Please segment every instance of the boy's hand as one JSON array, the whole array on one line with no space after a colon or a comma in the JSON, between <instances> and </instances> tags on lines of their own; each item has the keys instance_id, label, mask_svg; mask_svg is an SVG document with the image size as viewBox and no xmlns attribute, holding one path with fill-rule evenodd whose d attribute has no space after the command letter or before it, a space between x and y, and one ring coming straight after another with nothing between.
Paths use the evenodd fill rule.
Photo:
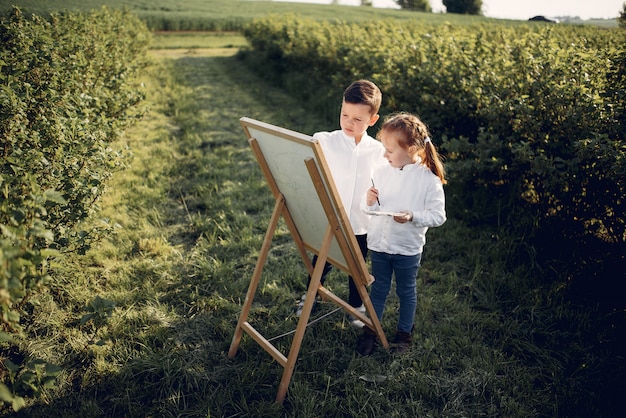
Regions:
<instances>
[{"instance_id":1,"label":"boy's hand","mask_svg":"<svg viewBox=\"0 0 626 418\"><path fill-rule=\"evenodd\" d=\"M378 191L375 187L370 187L367 192L366 201L366 202L368 206L373 206L378 200Z\"/></svg>"},{"instance_id":2,"label":"boy's hand","mask_svg":"<svg viewBox=\"0 0 626 418\"><path fill-rule=\"evenodd\" d=\"M402 215L398 216L394 216L394 220L399 223L404 223L412 221L413 217L412 213L409 211L404 210L406 211L401 211Z\"/></svg>"}]
</instances>

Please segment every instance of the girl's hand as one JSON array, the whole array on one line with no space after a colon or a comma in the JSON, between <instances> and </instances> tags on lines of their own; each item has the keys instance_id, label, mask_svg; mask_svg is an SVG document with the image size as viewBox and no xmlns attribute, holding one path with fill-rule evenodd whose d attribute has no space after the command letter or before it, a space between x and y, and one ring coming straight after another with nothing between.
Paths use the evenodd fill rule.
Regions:
<instances>
[{"instance_id":1,"label":"girl's hand","mask_svg":"<svg viewBox=\"0 0 626 418\"><path fill-rule=\"evenodd\" d=\"M402 215L393 217L394 220L399 223L404 223L412 221L413 217L412 213L409 211L404 210L406 211L401 211Z\"/></svg>"},{"instance_id":2,"label":"girl's hand","mask_svg":"<svg viewBox=\"0 0 626 418\"><path fill-rule=\"evenodd\" d=\"M375 187L370 187L367 192L366 201L366 202L368 206L373 206L378 200L378 191Z\"/></svg>"}]
</instances>

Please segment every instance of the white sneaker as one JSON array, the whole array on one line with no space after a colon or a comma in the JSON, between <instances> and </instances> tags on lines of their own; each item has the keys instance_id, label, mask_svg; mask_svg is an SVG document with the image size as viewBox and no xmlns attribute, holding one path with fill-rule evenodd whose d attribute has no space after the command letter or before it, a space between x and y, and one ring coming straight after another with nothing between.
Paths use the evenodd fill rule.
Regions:
<instances>
[{"instance_id":1,"label":"white sneaker","mask_svg":"<svg viewBox=\"0 0 626 418\"><path fill-rule=\"evenodd\" d=\"M362 321L357 318L352 316L353 315L349 315L349 319L351 326L358 329L362 329L365 325ZM361 313L365 313L367 311L366 310L363 304L359 307L355 309Z\"/></svg>"},{"instance_id":2,"label":"white sneaker","mask_svg":"<svg viewBox=\"0 0 626 418\"><path fill-rule=\"evenodd\" d=\"M303 294L300 299L296 306L296 316L299 317L301 316L304 306L306 298L306 294ZM311 310L312 313L315 310L317 301L317 297L315 301Z\"/></svg>"}]
</instances>

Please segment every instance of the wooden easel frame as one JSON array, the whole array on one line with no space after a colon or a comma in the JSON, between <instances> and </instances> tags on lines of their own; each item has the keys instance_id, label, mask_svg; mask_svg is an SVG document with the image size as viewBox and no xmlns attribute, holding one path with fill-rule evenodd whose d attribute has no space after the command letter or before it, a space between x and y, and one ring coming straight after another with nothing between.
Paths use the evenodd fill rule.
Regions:
<instances>
[{"instance_id":1,"label":"wooden easel frame","mask_svg":"<svg viewBox=\"0 0 626 418\"><path fill-rule=\"evenodd\" d=\"M244 332L249 335L284 368L276 399L280 404L284 401L310 316L314 301L317 293L325 300L333 302L360 320L377 334L380 342L386 348L390 347L375 312L366 287L374 280L369 273L336 190L318 142L312 138L301 134L248 118L241 118L240 121L248 137L251 147L275 199L275 204L233 337L228 354L229 358L234 358ZM248 317L277 226L281 217L285 220L311 278L303 310L299 320L288 356L283 354L248 322ZM309 175L308 181L312 182L323 211L326 222L321 240L307 239L300 232L305 229L301 220L292 213L286 197L280 189L258 139L253 136L254 132L261 137L267 135L272 139L292 141L311 148L312 153L301 161ZM352 276L358 291L363 301L368 316L361 313L320 284L323 267L326 261L345 271ZM306 250L316 253L318 259L314 268ZM272 154L266 150L271 159Z\"/></svg>"}]
</instances>

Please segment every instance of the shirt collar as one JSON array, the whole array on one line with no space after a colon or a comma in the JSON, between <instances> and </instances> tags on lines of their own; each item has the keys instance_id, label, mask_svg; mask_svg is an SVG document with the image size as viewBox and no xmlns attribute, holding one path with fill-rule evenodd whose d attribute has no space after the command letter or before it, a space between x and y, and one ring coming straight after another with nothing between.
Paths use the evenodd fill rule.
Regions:
<instances>
[{"instance_id":1,"label":"shirt collar","mask_svg":"<svg viewBox=\"0 0 626 418\"><path fill-rule=\"evenodd\" d=\"M420 162L419 160L416 162L411 164L407 164L401 168L396 168L397 171L401 171L408 172L412 171L418 168Z\"/></svg>"},{"instance_id":2,"label":"shirt collar","mask_svg":"<svg viewBox=\"0 0 626 418\"><path fill-rule=\"evenodd\" d=\"M369 136L367 132L364 133L359 144L356 144L355 139L356 138L346 135L341 129L341 135L344 140L350 142L352 145L357 146L367 141L369 141Z\"/></svg>"}]
</instances>

